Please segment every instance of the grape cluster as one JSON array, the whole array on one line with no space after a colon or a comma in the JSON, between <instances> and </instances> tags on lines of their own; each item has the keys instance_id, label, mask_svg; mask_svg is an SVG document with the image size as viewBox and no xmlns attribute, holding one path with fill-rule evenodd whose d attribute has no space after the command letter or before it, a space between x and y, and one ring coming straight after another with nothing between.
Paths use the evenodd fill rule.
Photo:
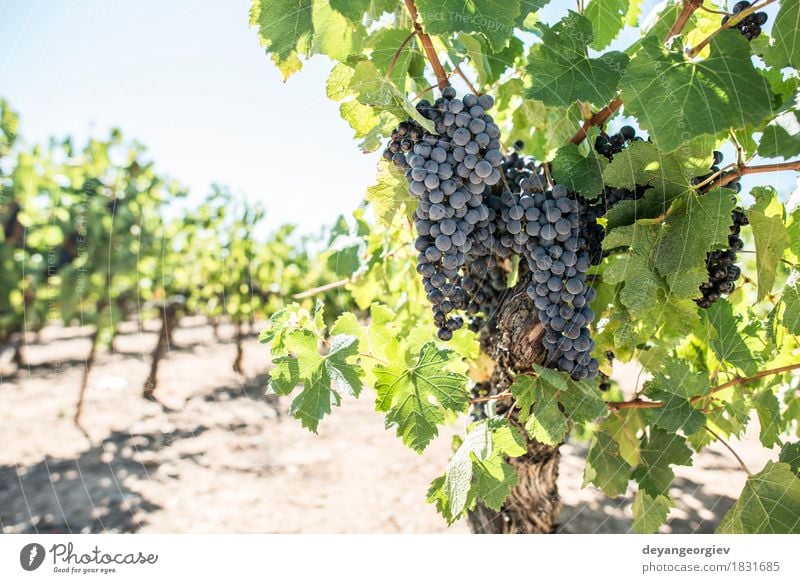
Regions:
<instances>
[{"instance_id":1,"label":"grape cluster","mask_svg":"<svg viewBox=\"0 0 800 583\"><path fill-rule=\"evenodd\" d=\"M488 95L477 96L469 94L458 100L455 90L448 86L434 103L423 100L416 106L421 115L433 122L436 133L430 133L416 125L399 126L386 151L397 149L392 155L392 162L406 169L410 195L420 199L414 220L418 235L414 245L419 253L417 270L422 275L425 292L432 305L439 338L447 342L464 323L462 317L453 315L454 311L482 305L489 297L472 297L478 290L478 282L498 265L491 251L493 245L494 217L484 202L484 195L503 179L500 168L503 162L499 138L501 130L486 111L493 106L493 98ZM467 264L473 276L465 278ZM409 149L404 139L412 143Z\"/></svg>"},{"instance_id":2,"label":"grape cluster","mask_svg":"<svg viewBox=\"0 0 800 583\"><path fill-rule=\"evenodd\" d=\"M708 280L700 285L701 297L694 300L700 308L708 308L722 296L732 293L735 288L735 283L741 274L741 270L736 264L736 252L743 248L743 240L739 237L742 226L747 225L749 222L742 209L737 207L731 213L732 222L728 239L728 248L717 250L707 253L706 262ZM692 179L692 184L696 186L704 182L718 172L723 159L721 152L713 151L713 164L709 174ZM740 180L735 179L724 186L738 193L741 189ZM711 182L706 188L711 187Z\"/></svg>"},{"instance_id":3,"label":"grape cluster","mask_svg":"<svg viewBox=\"0 0 800 583\"><path fill-rule=\"evenodd\" d=\"M759 36L761 32L761 27L768 21L768 15L764 12L755 12L747 16L742 20L736 24L736 28L750 41ZM735 4L732 9L732 14L735 15L746 9L751 7L752 3L744 0ZM722 19L722 25L726 24L730 18L726 14Z\"/></svg>"},{"instance_id":4,"label":"grape cluster","mask_svg":"<svg viewBox=\"0 0 800 583\"><path fill-rule=\"evenodd\" d=\"M420 124L414 120L407 120L400 123L395 130L392 131L389 143L383 153L383 157L387 160L402 168L408 167L405 154L411 151L416 144L423 138L424 131Z\"/></svg>"},{"instance_id":5,"label":"grape cluster","mask_svg":"<svg viewBox=\"0 0 800 583\"><path fill-rule=\"evenodd\" d=\"M613 155L622 151L631 141L643 141L641 137L637 137L634 128L626 125L621 128L617 134L609 135L604 133L598 136L595 141L595 148L596 152L604 156L610 161L613 159Z\"/></svg>"},{"instance_id":6,"label":"grape cluster","mask_svg":"<svg viewBox=\"0 0 800 583\"><path fill-rule=\"evenodd\" d=\"M730 233L728 237L729 245L728 249L713 251L707 254L707 272L710 279L699 286L703 297L694 300L700 308L708 308L723 295L727 295L733 292L735 288L735 283L741 274L741 270L736 264L736 252L742 250L743 242L739 236L741 227L750 223L741 208L735 208L732 213L732 219L733 223L730 228Z\"/></svg>"}]
</instances>

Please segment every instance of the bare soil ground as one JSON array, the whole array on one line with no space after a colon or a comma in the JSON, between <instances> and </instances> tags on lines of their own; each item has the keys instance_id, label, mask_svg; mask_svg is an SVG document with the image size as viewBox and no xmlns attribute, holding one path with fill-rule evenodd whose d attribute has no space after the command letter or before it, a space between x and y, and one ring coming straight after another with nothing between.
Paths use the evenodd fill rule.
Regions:
<instances>
[{"instance_id":1,"label":"bare soil ground","mask_svg":"<svg viewBox=\"0 0 800 583\"><path fill-rule=\"evenodd\" d=\"M114 350L100 352L91 374L83 420L89 440L71 423L89 344L86 328L47 328L26 351L27 367L13 374L7 354L0 356L0 410L2 414L0 457L0 527L4 533L63 532L225 532L387 532L468 533L464 521L448 528L424 498L428 483L443 471L449 455L451 436L462 427L445 430L423 457L413 453L384 428L368 393L359 400L349 399L321 424L318 437L287 416L288 399L264 396L269 362L266 351L253 336L244 341L244 376L233 372L234 343L215 340L210 327L188 318L178 330L159 374L158 404L141 399L142 385L149 369L149 355L156 338L152 323L141 333L133 323L116 340ZM732 456L719 446L698 454L695 468L677 468L672 494L677 506L663 532L711 532L743 487L745 476ZM632 493L612 500L593 488L581 489L585 444L565 444L559 486L564 503L560 530L573 533L630 531ZM776 453L764 451L751 430L745 440L732 444L747 463L758 469Z\"/></svg>"}]
</instances>

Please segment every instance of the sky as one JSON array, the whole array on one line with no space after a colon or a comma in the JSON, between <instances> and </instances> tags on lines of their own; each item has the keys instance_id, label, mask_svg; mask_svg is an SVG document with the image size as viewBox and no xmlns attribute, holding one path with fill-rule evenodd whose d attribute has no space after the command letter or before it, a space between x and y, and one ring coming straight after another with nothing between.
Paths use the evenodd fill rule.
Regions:
<instances>
[{"instance_id":1,"label":"sky","mask_svg":"<svg viewBox=\"0 0 800 583\"><path fill-rule=\"evenodd\" d=\"M111 127L120 127L127 138L143 143L160 172L189 187L193 201L201 199L215 181L266 205L270 224L295 223L306 233L332 223L339 214L351 214L374 179L378 154L365 155L358 150L349 127L339 116L338 105L325 96L325 83L332 64L326 57L315 57L285 84L259 44L255 30L248 27L249 0L0 0L0 92L21 115L21 135L27 143L45 143L50 136L74 135L80 142L90 136L105 137ZM543 21L552 22L571 5L555 1L542 12ZM611 48L625 47L636 33L628 29ZM785 191L795 185L793 176L775 178ZM645 13L656 1L645 0Z\"/></svg>"}]
</instances>

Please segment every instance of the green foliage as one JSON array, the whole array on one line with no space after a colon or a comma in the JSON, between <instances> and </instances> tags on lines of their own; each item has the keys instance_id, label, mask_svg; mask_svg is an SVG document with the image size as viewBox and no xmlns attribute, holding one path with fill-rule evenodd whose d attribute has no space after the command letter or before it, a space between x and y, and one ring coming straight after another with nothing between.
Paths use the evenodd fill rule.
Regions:
<instances>
[{"instance_id":1,"label":"green foliage","mask_svg":"<svg viewBox=\"0 0 800 583\"><path fill-rule=\"evenodd\" d=\"M800 480L788 463L767 462L766 467L759 473L749 477L737 502L720 523L717 532L724 534L749 533L760 534L800 534Z\"/></svg>"},{"instance_id":2,"label":"green foliage","mask_svg":"<svg viewBox=\"0 0 800 583\"><path fill-rule=\"evenodd\" d=\"M530 56L527 70L533 79L533 85L527 96L540 100L547 106L568 106L576 100L588 101L597 104L604 104L613 97L629 57L617 51L608 52L598 58L588 58L587 47L594 38L591 22L581 15L570 11L567 17L552 27L543 27L542 44L536 46Z\"/></svg>"},{"instance_id":3,"label":"green foliage","mask_svg":"<svg viewBox=\"0 0 800 583\"><path fill-rule=\"evenodd\" d=\"M591 441L583 479L611 496L624 495L632 479L638 486L632 509L636 532L657 532L674 505L668 495L675 465L691 465L693 455L720 437L741 436L752 419L759 419L764 447L782 446L781 462L750 478L741 498L720 527L724 532L791 532L799 515L791 499L796 487L797 452L788 439L800 416L796 372L774 373L797 364L800 317L797 264L800 259L800 213L770 186L739 193L727 188L698 188L696 177L708 175L713 149L740 149L735 166L758 155L792 160L800 151L797 110L797 0L782 0L771 33L749 43L736 31L720 31L695 58L687 53L719 28L719 15L697 10L673 43L663 43L683 4L666 2L625 52L604 52L624 28L638 25L640 0L592 0L581 15L564 5L552 6L558 20L544 24L537 12L547 0L416 1L419 19L445 71L456 84L455 68L497 102L492 112L507 146L519 139L555 179L588 200L597 200L606 187L644 190L641 198L619 202L600 221L606 229L603 261L593 268L595 357L605 364L606 351L652 376L636 391L626 384L604 394L592 382L579 382L537 364L523 370L506 370L506 363L488 363L475 334L461 329L446 346L433 337L431 316L415 268L413 217L418 201L408 194L403 174L384 161L352 222L338 221L322 257L328 272L347 280L343 293L353 302L349 309L327 303L335 322L327 328L320 311L292 305L274 314L261 338L269 343L274 365L270 386L277 394L297 394L291 411L311 430L349 393L357 396L362 386L375 389L377 410L406 445L419 452L469 408L472 384L502 379L494 389L504 404L484 403L487 418L471 424L456 440L452 461L431 486L427 496L450 524L481 503L499 511L517 481L515 466L530 440L556 447L571 436ZM323 53L335 61L326 88L364 151L377 150L399 121L410 117L434 130L416 111L413 100L438 98L432 67L403 1L303 2L293 7L255 0L252 22L284 77L299 69L303 58ZM734 292L705 311L696 306L700 284L708 280L707 253L727 247L733 208L744 206L751 225L741 229L745 247L737 262L745 277ZM592 127L583 143L570 143L585 121L618 96L625 121L645 131L644 141L630 143L609 162L591 147L600 130L611 133L623 123L614 112L607 128ZM530 275L516 256L504 263L509 284L522 285ZM637 407L610 407L606 400L635 400ZM495 413L506 404L513 406L510 422ZM781 488L792 494L784 502L776 495Z\"/></svg>"}]
</instances>

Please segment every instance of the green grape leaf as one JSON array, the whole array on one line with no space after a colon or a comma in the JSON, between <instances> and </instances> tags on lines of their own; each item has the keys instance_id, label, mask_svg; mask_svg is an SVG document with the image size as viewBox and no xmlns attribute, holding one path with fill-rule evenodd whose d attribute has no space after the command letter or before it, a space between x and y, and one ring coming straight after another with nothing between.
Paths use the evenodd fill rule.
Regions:
<instances>
[{"instance_id":1,"label":"green grape leaf","mask_svg":"<svg viewBox=\"0 0 800 583\"><path fill-rule=\"evenodd\" d=\"M364 14L370 7L371 0L330 0L330 4L333 9L340 13L353 23L359 23L362 21Z\"/></svg>"},{"instance_id":2,"label":"green grape leaf","mask_svg":"<svg viewBox=\"0 0 800 583\"><path fill-rule=\"evenodd\" d=\"M511 465L506 462L498 455L481 461L477 461L473 466L475 490L476 496L488 507L496 511L500 511L512 488L517 485L519 478L517 473Z\"/></svg>"},{"instance_id":3,"label":"green grape leaf","mask_svg":"<svg viewBox=\"0 0 800 583\"><path fill-rule=\"evenodd\" d=\"M380 29L371 35L367 43L368 47L372 50L371 59L380 72L385 75L394 61L393 69L389 77L399 89L403 89L405 85L405 79L414 56L417 52L413 42L408 42L398 54L397 50L408 36L408 32L400 29Z\"/></svg>"},{"instance_id":4,"label":"green grape leaf","mask_svg":"<svg viewBox=\"0 0 800 583\"><path fill-rule=\"evenodd\" d=\"M408 353L387 365L379 364L373 369L377 380L376 387L377 395L376 410L386 413L386 428L395 426L404 443L420 453L438 433L437 425L443 424L447 412L459 413L465 411L469 402L469 395L466 389L466 377L460 374L444 371L444 367L453 364L456 357L451 350L439 350L432 341L422 347L416 357Z\"/></svg>"},{"instance_id":5,"label":"green grape leaf","mask_svg":"<svg viewBox=\"0 0 800 583\"><path fill-rule=\"evenodd\" d=\"M764 130L758 145L758 154L763 157L788 159L800 155L800 117L796 108L779 114Z\"/></svg>"},{"instance_id":6,"label":"green grape leaf","mask_svg":"<svg viewBox=\"0 0 800 583\"><path fill-rule=\"evenodd\" d=\"M480 35L463 33L458 35L458 40L463 46L470 63L477 73L479 86L493 85L507 69L512 66L515 60L523 54L524 46L521 40L513 37L508 46L499 52L492 52Z\"/></svg>"},{"instance_id":7,"label":"green grape leaf","mask_svg":"<svg viewBox=\"0 0 800 583\"><path fill-rule=\"evenodd\" d=\"M314 0L312 21L314 33L312 47L312 51L326 55L336 61L345 61L352 55L362 51L366 34L364 27L359 23L351 22L339 12L333 9L327 0Z\"/></svg>"},{"instance_id":8,"label":"green grape leaf","mask_svg":"<svg viewBox=\"0 0 800 583\"><path fill-rule=\"evenodd\" d=\"M628 57L623 53L616 51L606 53L597 58L588 58L586 45L593 41L592 23L585 17L572 11L566 17L552 27L543 26L542 43L533 47L527 68L534 81L527 97L542 101L545 105L567 107L579 100L603 105L614 97L621 76L628 62Z\"/></svg>"},{"instance_id":9,"label":"green grape leaf","mask_svg":"<svg viewBox=\"0 0 800 583\"><path fill-rule=\"evenodd\" d=\"M655 250L654 263L659 272L663 275L685 272L706 264L706 253L713 250L726 247L730 232L731 216L735 203L729 192L723 189L716 189L704 195L687 194L674 201L670 212L665 219Z\"/></svg>"},{"instance_id":10,"label":"green grape leaf","mask_svg":"<svg viewBox=\"0 0 800 583\"><path fill-rule=\"evenodd\" d=\"M790 467L792 472L800 477L800 442L793 443L786 443L782 448L779 457L779 462L788 464Z\"/></svg>"},{"instance_id":11,"label":"green grape leaf","mask_svg":"<svg viewBox=\"0 0 800 583\"><path fill-rule=\"evenodd\" d=\"M544 389L550 385L535 380L534 384L542 389L538 393L530 416L525 424L526 431L537 441L553 446L560 444L563 440L568 430L567 419L559 408L557 395L555 391Z\"/></svg>"},{"instance_id":12,"label":"green grape leaf","mask_svg":"<svg viewBox=\"0 0 800 583\"><path fill-rule=\"evenodd\" d=\"M574 192L578 192L588 200L594 200L602 193L604 185L603 178L603 170L608 164L607 160L603 157L595 154L593 148L589 155L584 157L580 152L579 147L573 144L568 144L558 150L551 164L551 170L553 177L557 183L562 184Z\"/></svg>"},{"instance_id":13,"label":"green grape leaf","mask_svg":"<svg viewBox=\"0 0 800 583\"><path fill-rule=\"evenodd\" d=\"M710 57L700 61L689 61L679 48L670 51L663 46L660 39L651 35L643 38L640 49L632 59L620 83L626 113L637 118L659 148L665 151L673 151L697 136L706 135L717 135L729 128L742 128L748 125L758 126L772 112L772 95L768 83L754 67L747 42L738 31L724 31L714 38ZM730 103L733 98L736 103L734 107Z\"/></svg>"},{"instance_id":14,"label":"green grape leaf","mask_svg":"<svg viewBox=\"0 0 800 583\"><path fill-rule=\"evenodd\" d=\"M517 28L522 28L527 18L551 2L551 0L520 0L520 13L515 24Z\"/></svg>"},{"instance_id":15,"label":"green grape leaf","mask_svg":"<svg viewBox=\"0 0 800 583\"><path fill-rule=\"evenodd\" d=\"M290 406L290 414L301 421L302 426L316 433L320 420L326 415L330 413L332 404L338 406L340 402L339 394L331 390L332 382L328 376L327 371L323 366L313 371L310 378L304 381L302 390L292 402Z\"/></svg>"},{"instance_id":16,"label":"green grape leaf","mask_svg":"<svg viewBox=\"0 0 800 583\"><path fill-rule=\"evenodd\" d=\"M800 478L794 474L789 464L769 461L761 472L749 477L736 503L721 521L716 532L720 534L800 534Z\"/></svg>"},{"instance_id":17,"label":"green grape leaf","mask_svg":"<svg viewBox=\"0 0 800 583\"><path fill-rule=\"evenodd\" d=\"M390 79L386 78L371 61L360 61L355 67L353 75L350 81L350 90L362 104L371 106L381 111L387 111L400 120L411 118L430 132L434 130L432 122L422 116Z\"/></svg>"},{"instance_id":18,"label":"green grape leaf","mask_svg":"<svg viewBox=\"0 0 800 583\"><path fill-rule=\"evenodd\" d=\"M760 440L762 445L767 448L771 448L780 443L781 423L780 406L778 400L773 391L769 389L765 389L755 397L754 402L760 425Z\"/></svg>"},{"instance_id":19,"label":"green grape leaf","mask_svg":"<svg viewBox=\"0 0 800 583\"><path fill-rule=\"evenodd\" d=\"M624 26L626 15L629 9L629 0L592 0L585 9L585 16L591 21L594 32L594 38L590 45L593 49L601 50L610 44L617 36Z\"/></svg>"},{"instance_id":20,"label":"green grape leaf","mask_svg":"<svg viewBox=\"0 0 800 583\"><path fill-rule=\"evenodd\" d=\"M782 302L785 306L782 318L782 323L791 334L800 335L800 274L794 272L787 282L782 294Z\"/></svg>"},{"instance_id":21,"label":"green grape leaf","mask_svg":"<svg viewBox=\"0 0 800 583\"><path fill-rule=\"evenodd\" d=\"M648 410L648 416L652 423L669 431L676 432L682 428L686 434L691 434L701 429L705 422L705 417L691 405L689 400L694 396L706 394L710 388L707 376L693 371L685 361L671 358L664 362L662 371L657 372L647 387L646 394L655 400L660 400L665 404L662 408Z\"/></svg>"},{"instance_id":22,"label":"green grape leaf","mask_svg":"<svg viewBox=\"0 0 800 583\"><path fill-rule=\"evenodd\" d=\"M684 438L676 434L672 434L657 427L651 427L649 434L642 441L640 462L633 472L633 477L640 483L640 488L652 497L666 494L675 475L669 465L692 465L692 452L687 446Z\"/></svg>"},{"instance_id":23,"label":"green grape leaf","mask_svg":"<svg viewBox=\"0 0 800 583\"><path fill-rule=\"evenodd\" d=\"M282 356L274 359L274 367L271 372L268 384L268 391L278 395L284 396L290 394L300 382L299 368L297 359L289 356Z\"/></svg>"},{"instance_id":24,"label":"green grape leaf","mask_svg":"<svg viewBox=\"0 0 800 583\"><path fill-rule=\"evenodd\" d=\"M515 22L520 13L520 0L471 0L467 2L460 0L417 0L416 5L423 22L424 29L430 34L449 34L459 32L477 32L483 34L489 42L493 50L500 51L512 36Z\"/></svg>"},{"instance_id":25,"label":"green grape leaf","mask_svg":"<svg viewBox=\"0 0 800 583\"><path fill-rule=\"evenodd\" d=\"M341 63L337 63L332 70L326 82L326 94L329 99L336 101L340 101L351 95L350 85L355 73L354 69Z\"/></svg>"},{"instance_id":26,"label":"green grape leaf","mask_svg":"<svg viewBox=\"0 0 800 583\"><path fill-rule=\"evenodd\" d=\"M758 288L757 298L759 301L772 291L778 266L784 251L791 243L790 237L782 219L782 206L779 213L768 216L765 211L766 206L772 207L772 204L761 206L757 204L746 212L748 217L755 241ZM772 190L772 197L774 202L776 194Z\"/></svg>"},{"instance_id":27,"label":"green grape leaf","mask_svg":"<svg viewBox=\"0 0 800 583\"><path fill-rule=\"evenodd\" d=\"M600 427L602 431L612 436L617 443L620 457L631 467L637 466L640 459L640 442L637 436L638 432L643 430L645 426L643 413L640 409L623 409L615 412L604 420Z\"/></svg>"},{"instance_id":28,"label":"green grape leaf","mask_svg":"<svg viewBox=\"0 0 800 583\"><path fill-rule=\"evenodd\" d=\"M302 65L298 55L305 55L310 51L314 30L312 15L314 0L253 0L250 12L250 26L258 26L258 34L262 45L266 47L285 80L294 73L300 70Z\"/></svg>"},{"instance_id":29,"label":"green grape leaf","mask_svg":"<svg viewBox=\"0 0 800 583\"><path fill-rule=\"evenodd\" d=\"M417 200L409 194L407 182L401 173L396 171L393 165L382 160L379 164L376 184L367 188L366 200L371 204L376 215L386 226L390 226L397 215L404 209L405 215L411 218L416 210Z\"/></svg>"},{"instance_id":30,"label":"green grape leaf","mask_svg":"<svg viewBox=\"0 0 800 583\"><path fill-rule=\"evenodd\" d=\"M775 45L765 52L764 58L767 63L778 70L790 66L796 69L800 67L800 0L782 0L772 28L771 34Z\"/></svg>"},{"instance_id":31,"label":"green grape leaf","mask_svg":"<svg viewBox=\"0 0 800 583\"><path fill-rule=\"evenodd\" d=\"M717 302L702 312L711 338L710 345L720 362L727 362L735 366L749 376L757 372L758 364L738 330L738 323L733 313L733 308L729 302Z\"/></svg>"},{"instance_id":32,"label":"green grape leaf","mask_svg":"<svg viewBox=\"0 0 800 583\"><path fill-rule=\"evenodd\" d=\"M458 519L480 499L491 508L499 510L518 478L513 468L503 460L503 456L518 457L527 451L524 440L517 429L509 424L508 420L490 419L473 424L448 464L444 475L434 480L428 492L428 500L436 504L437 508L450 524Z\"/></svg>"},{"instance_id":33,"label":"green grape leaf","mask_svg":"<svg viewBox=\"0 0 800 583\"><path fill-rule=\"evenodd\" d=\"M621 455L618 442L609 433L599 431L594 434L586 460L583 482L583 488L592 483L609 496L614 497L622 495L626 492L632 469Z\"/></svg>"},{"instance_id":34,"label":"green grape leaf","mask_svg":"<svg viewBox=\"0 0 800 583\"><path fill-rule=\"evenodd\" d=\"M326 373L324 378L330 381L330 390L337 392L359 396L361 389L361 378L363 372L360 366L347 362L348 359L357 357L358 351L358 338L350 335L336 335L328 339L329 349L326 355L320 354L318 350L318 340L315 334L305 329L291 333L286 340L286 344L290 351L295 354L298 361L298 374L301 379L308 380L322 368Z\"/></svg>"},{"instance_id":35,"label":"green grape leaf","mask_svg":"<svg viewBox=\"0 0 800 583\"><path fill-rule=\"evenodd\" d=\"M634 142L621 152L614 155L613 161L604 169L603 176L605 184L611 187L633 190L639 185L648 187L642 199L635 201L622 201L610 209L608 215L608 225L610 230L619 226L632 224L635 220L643 218L653 218L664 214L673 200L691 190L690 182L692 177L704 174L709 170L707 161L699 162L675 153L664 154L654 144L646 142Z\"/></svg>"},{"instance_id":36,"label":"green grape leaf","mask_svg":"<svg viewBox=\"0 0 800 583\"><path fill-rule=\"evenodd\" d=\"M668 497L663 495L651 496L641 488L637 493L632 506L633 518L633 528L636 533L641 534L650 534L657 533L662 524L665 522L670 510L674 505Z\"/></svg>"}]
</instances>

